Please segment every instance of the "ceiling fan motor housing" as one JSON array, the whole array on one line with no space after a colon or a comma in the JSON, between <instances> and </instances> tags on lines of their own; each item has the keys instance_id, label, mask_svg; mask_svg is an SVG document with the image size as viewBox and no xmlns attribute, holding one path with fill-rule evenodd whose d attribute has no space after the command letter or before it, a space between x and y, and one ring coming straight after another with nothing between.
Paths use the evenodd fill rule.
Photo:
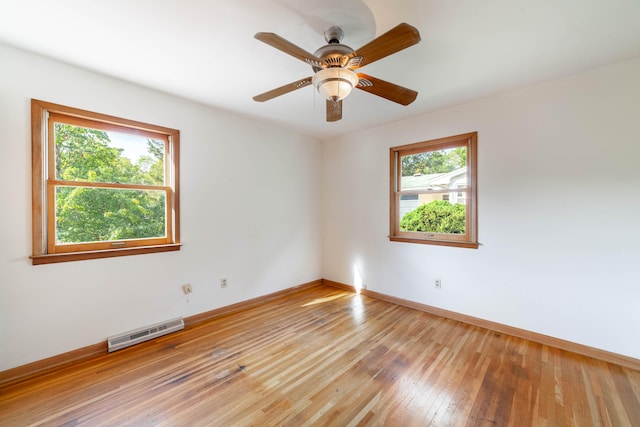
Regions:
<instances>
[{"instance_id":1,"label":"ceiling fan motor housing","mask_svg":"<svg viewBox=\"0 0 640 427\"><path fill-rule=\"evenodd\" d=\"M320 59L324 62L330 67L341 67L343 64L343 57L347 56L354 52L354 50L348 46L340 43L331 43L322 47L315 51L314 56ZM312 66L315 73L323 68Z\"/></svg>"}]
</instances>

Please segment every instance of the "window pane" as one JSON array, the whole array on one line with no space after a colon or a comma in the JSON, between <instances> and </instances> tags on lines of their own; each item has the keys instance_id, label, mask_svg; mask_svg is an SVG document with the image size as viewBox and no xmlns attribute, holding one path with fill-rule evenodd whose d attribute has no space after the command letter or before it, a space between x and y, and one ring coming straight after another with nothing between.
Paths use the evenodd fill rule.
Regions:
<instances>
[{"instance_id":1,"label":"window pane","mask_svg":"<svg viewBox=\"0 0 640 427\"><path fill-rule=\"evenodd\" d=\"M161 238L166 236L166 196L164 191L154 190L128 190L105 188L58 186L56 190L56 244L113 241L133 239Z\"/></svg>"},{"instance_id":2,"label":"window pane","mask_svg":"<svg viewBox=\"0 0 640 427\"><path fill-rule=\"evenodd\" d=\"M401 177L400 190L410 194L401 194L399 207L400 231L405 232L409 231L451 234L466 234L466 192L467 186L466 147L457 147L441 150L428 151L421 153L401 156Z\"/></svg>"},{"instance_id":3,"label":"window pane","mask_svg":"<svg viewBox=\"0 0 640 427\"><path fill-rule=\"evenodd\" d=\"M400 231L407 232L424 232L454 234L465 234L466 230L466 206L461 203L450 202L450 193L430 193L426 194L419 194L415 200L404 200L401 196L400 207Z\"/></svg>"},{"instance_id":4,"label":"window pane","mask_svg":"<svg viewBox=\"0 0 640 427\"><path fill-rule=\"evenodd\" d=\"M466 162L467 158L467 151L466 147L458 147L449 149L430 151L416 154L401 156L401 176L400 191L416 189L431 189L435 190L449 188L461 188L467 186Z\"/></svg>"},{"instance_id":5,"label":"window pane","mask_svg":"<svg viewBox=\"0 0 640 427\"><path fill-rule=\"evenodd\" d=\"M55 143L56 149L55 158L56 178L63 180L73 180L89 182L130 183L132 184L164 185L164 164L165 142L144 136L118 132L93 129L85 127L62 123L54 123Z\"/></svg>"}]
</instances>

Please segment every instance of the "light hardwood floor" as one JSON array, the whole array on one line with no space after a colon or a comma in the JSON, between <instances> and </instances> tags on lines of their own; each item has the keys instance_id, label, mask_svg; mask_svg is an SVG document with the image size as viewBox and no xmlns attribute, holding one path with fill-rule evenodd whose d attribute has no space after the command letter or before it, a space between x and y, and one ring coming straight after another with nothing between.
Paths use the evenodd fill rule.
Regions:
<instances>
[{"instance_id":1,"label":"light hardwood floor","mask_svg":"<svg viewBox=\"0 0 640 427\"><path fill-rule=\"evenodd\" d=\"M0 388L0 426L61 425L276 426L328 425L507 426L640 426L640 372L468 325L327 286L316 286L164 337L50 373Z\"/></svg>"}]
</instances>

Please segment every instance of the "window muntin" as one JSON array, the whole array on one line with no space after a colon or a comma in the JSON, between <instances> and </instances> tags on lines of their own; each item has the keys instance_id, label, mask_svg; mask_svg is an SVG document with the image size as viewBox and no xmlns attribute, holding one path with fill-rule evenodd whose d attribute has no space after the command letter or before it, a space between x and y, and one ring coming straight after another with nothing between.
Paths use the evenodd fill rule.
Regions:
<instances>
[{"instance_id":1,"label":"window muntin","mask_svg":"<svg viewBox=\"0 0 640 427\"><path fill-rule=\"evenodd\" d=\"M390 148L391 179L390 240L401 241L470 247L477 247L476 160L477 133L463 135Z\"/></svg>"},{"instance_id":2,"label":"window muntin","mask_svg":"<svg viewBox=\"0 0 640 427\"><path fill-rule=\"evenodd\" d=\"M178 189L179 131L33 100L32 105L33 151L33 260L35 264L179 249L179 194Z\"/></svg>"}]
</instances>

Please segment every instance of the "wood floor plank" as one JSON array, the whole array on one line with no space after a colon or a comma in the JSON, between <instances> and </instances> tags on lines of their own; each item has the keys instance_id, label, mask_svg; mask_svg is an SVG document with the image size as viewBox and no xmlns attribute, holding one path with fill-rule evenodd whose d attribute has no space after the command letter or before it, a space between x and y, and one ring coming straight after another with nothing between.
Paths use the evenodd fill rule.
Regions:
<instances>
[{"instance_id":1,"label":"wood floor plank","mask_svg":"<svg viewBox=\"0 0 640 427\"><path fill-rule=\"evenodd\" d=\"M300 426L304 425L351 426L411 425L416 426L640 426L640 372L529 341L320 284L252 307L188 327L182 331L0 388L0 426L54 425L127 426L153 425L226 426Z\"/></svg>"}]
</instances>

